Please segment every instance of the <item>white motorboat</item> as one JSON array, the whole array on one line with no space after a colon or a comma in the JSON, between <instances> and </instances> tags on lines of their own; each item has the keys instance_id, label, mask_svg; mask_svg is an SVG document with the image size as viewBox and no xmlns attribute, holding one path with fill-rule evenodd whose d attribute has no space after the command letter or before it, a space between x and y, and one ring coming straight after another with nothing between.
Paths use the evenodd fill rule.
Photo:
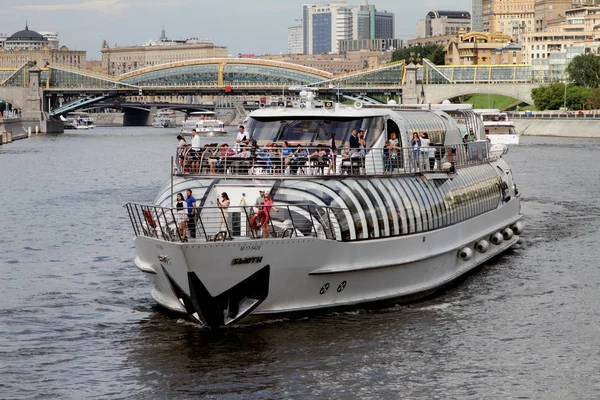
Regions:
<instances>
[{"instance_id":1,"label":"white motorboat","mask_svg":"<svg viewBox=\"0 0 600 400\"><path fill-rule=\"evenodd\" d=\"M175 115L174 111L170 110L160 110L153 118L152 126L156 128L167 128L175 126Z\"/></svg>"},{"instance_id":2,"label":"white motorboat","mask_svg":"<svg viewBox=\"0 0 600 400\"><path fill-rule=\"evenodd\" d=\"M215 113L208 111L201 111L199 112L191 112L189 118L184 121L181 131L182 134L191 134L192 129L195 129L198 135L205 137L224 136L228 133L225 128L225 124L221 121L215 118Z\"/></svg>"},{"instance_id":3,"label":"white motorboat","mask_svg":"<svg viewBox=\"0 0 600 400\"><path fill-rule=\"evenodd\" d=\"M252 112L246 128L256 143L249 152L234 156L226 149L206 149L191 156L182 154L168 182L159 190L152 205L126 204L135 236L136 266L152 281L152 297L162 306L209 326L222 326L283 317L395 304L428 296L516 244L523 230L519 196L509 164L502 157L508 148L499 145L490 153L486 139L463 145L455 119L442 109L407 110L392 106L312 107L311 96L297 108L266 108ZM191 188L197 204L189 218L174 206L177 193L184 193ZM409 141L413 133L428 132L434 152L413 151ZM351 129L365 130L366 147L357 149L348 147ZM483 130L481 120L470 110L457 110L476 132ZM267 191L274 201L273 209L254 205L260 191ZM225 191L232 203L226 210L215 201ZM323 157L335 131L338 151ZM397 149L385 145L392 132L400 135ZM312 148L308 157L298 145ZM422 159L422 154L434 154L433 159ZM281 149L270 144L290 145Z\"/></svg>"},{"instance_id":4,"label":"white motorboat","mask_svg":"<svg viewBox=\"0 0 600 400\"><path fill-rule=\"evenodd\" d=\"M93 120L89 114L84 112L74 112L72 113L67 113L66 117L61 115L60 118L64 123L64 129L69 129L86 130L96 128Z\"/></svg>"},{"instance_id":5,"label":"white motorboat","mask_svg":"<svg viewBox=\"0 0 600 400\"><path fill-rule=\"evenodd\" d=\"M479 109L474 111L481 116L483 122L486 135L492 145L497 144L502 144L506 145L515 144L519 144L519 134L516 130L513 122L509 120L507 113L502 112L496 109Z\"/></svg>"}]
</instances>

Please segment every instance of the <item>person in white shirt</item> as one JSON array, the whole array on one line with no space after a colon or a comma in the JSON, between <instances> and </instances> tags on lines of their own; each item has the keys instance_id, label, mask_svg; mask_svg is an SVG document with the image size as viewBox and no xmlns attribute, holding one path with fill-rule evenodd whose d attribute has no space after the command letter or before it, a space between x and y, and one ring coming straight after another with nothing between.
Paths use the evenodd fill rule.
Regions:
<instances>
[{"instance_id":1,"label":"person in white shirt","mask_svg":"<svg viewBox=\"0 0 600 400\"><path fill-rule=\"evenodd\" d=\"M191 133L192 137L191 144L192 148L190 152L193 161L192 164L192 172L199 172L200 166L200 157L201 145L200 136L197 134L195 129L192 129Z\"/></svg>"},{"instance_id":2,"label":"person in white shirt","mask_svg":"<svg viewBox=\"0 0 600 400\"><path fill-rule=\"evenodd\" d=\"M240 143L240 146L247 145L250 141L248 133L245 132L245 128L242 124L241 126L240 124L236 139L236 143Z\"/></svg>"},{"instance_id":3,"label":"person in white shirt","mask_svg":"<svg viewBox=\"0 0 600 400\"><path fill-rule=\"evenodd\" d=\"M421 133L421 147L420 149L422 154L424 170L425 169L433 170L435 163L435 148L431 146L429 138L427 132Z\"/></svg>"}]
</instances>

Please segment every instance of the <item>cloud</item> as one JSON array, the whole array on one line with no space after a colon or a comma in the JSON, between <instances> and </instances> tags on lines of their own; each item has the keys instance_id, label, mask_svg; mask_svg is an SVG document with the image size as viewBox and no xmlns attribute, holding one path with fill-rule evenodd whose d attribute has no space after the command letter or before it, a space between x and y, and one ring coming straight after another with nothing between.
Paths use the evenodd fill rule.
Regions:
<instances>
[{"instance_id":1,"label":"cloud","mask_svg":"<svg viewBox=\"0 0 600 400\"><path fill-rule=\"evenodd\" d=\"M76 3L61 3L55 4L33 5L35 4L14 6L13 8L26 11L42 12L65 11L88 11L111 12L121 11L129 6L121 0L88 0Z\"/></svg>"}]
</instances>

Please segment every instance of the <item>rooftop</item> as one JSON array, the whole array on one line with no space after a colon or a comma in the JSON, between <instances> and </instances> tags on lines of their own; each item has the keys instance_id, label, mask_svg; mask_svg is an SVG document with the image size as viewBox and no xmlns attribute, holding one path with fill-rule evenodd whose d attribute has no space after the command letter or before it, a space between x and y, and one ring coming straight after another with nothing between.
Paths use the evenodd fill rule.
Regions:
<instances>
[{"instance_id":1,"label":"rooftop","mask_svg":"<svg viewBox=\"0 0 600 400\"><path fill-rule=\"evenodd\" d=\"M35 31L29 30L27 23L25 29L17 32L11 35L8 39L10 41L22 40L29 41L47 41L47 38Z\"/></svg>"}]
</instances>

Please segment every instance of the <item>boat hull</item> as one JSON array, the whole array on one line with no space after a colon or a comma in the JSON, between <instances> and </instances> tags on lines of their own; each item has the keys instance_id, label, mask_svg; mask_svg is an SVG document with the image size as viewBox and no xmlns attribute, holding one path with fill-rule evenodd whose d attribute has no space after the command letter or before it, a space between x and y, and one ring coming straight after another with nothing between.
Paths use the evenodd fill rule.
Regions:
<instances>
[{"instance_id":1,"label":"boat hull","mask_svg":"<svg viewBox=\"0 0 600 400\"><path fill-rule=\"evenodd\" d=\"M320 313L338 309L351 309L418 299L429 295L513 246L520 238L515 234L497 244L490 243L486 251L477 251L476 246L483 241L490 242L490 236L509 228L519 220L519 197L515 197L497 209L445 228L410 235L350 242L334 241L310 237L297 237L281 239L236 240L221 242L173 243L140 236L136 238L136 265L150 277L153 287L152 296L161 305L171 310L184 313L208 325L224 325L251 322L257 320Z\"/></svg>"}]
</instances>

